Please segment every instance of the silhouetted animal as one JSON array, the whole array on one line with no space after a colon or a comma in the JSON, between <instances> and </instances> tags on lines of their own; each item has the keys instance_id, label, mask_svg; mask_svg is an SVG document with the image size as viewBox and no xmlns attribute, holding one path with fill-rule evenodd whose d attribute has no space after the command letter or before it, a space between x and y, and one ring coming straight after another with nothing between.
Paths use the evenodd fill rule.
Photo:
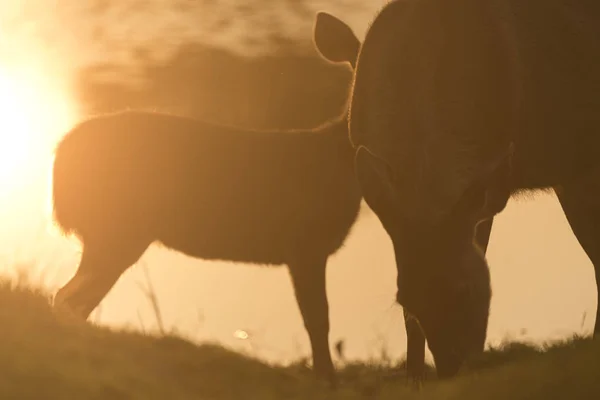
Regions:
<instances>
[{"instance_id":1,"label":"silhouetted animal","mask_svg":"<svg viewBox=\"0 0 600 400\"><path fill-rule=\"evenodd\" d=\"M400 0L389 3L377 16L367 32L357 62L350 108L350 136L356 150L356 171L364 196L393 241L398 270L398 302L418 318L431 350L440 376L453 376L467 356L484 348L491 293L488 268L482 252L472 241L478 223L485 221L481 234L486 244L492 217L503 210L509 198L519 191L554 189L577 238L595 265L597 285L600 281L600 191L598 169L600 161L600 2L589 0ZM600 333L600 316L597 312L595 334Z\"/></svg>"},{"instance_id":2,"label":"silhouetted animal","mask_svg":"<svg viewBox=\"0 0 600 400\"><path fill-rule=\"evenodd\" d=\"M407 356L406 363L408 376L415 381L420 381L424 378L425 368L425 337L418 321L405 307L404 312L405 325L407 338ZM330 14L320 11L317 15L317 19L321 21L320 27L323 32L320 46L330 49L337 47L342 51L349 46L346 45L355 37L349 27L344 28L345 24ZM476 236L476 240L482 252L486 252L491 231L493 217L488 220L482 221L478 226Z\"/></svg>"},{"instance_id":3,"label":"silhouetted animal","mask_svg":"<svg viewBox=\"0 0 600 400\"><path fill-rule=\"evenodd\" d=\"M150 112L128 111L92 118L79 124L64 137L57 147L53 169L53 195L55 219L65 233L73 233L81 240L83 251L79 267L75 275L55 296L55 306L65 306L86 319L127 268L136 262L152 242L160 242L166 247L197 258L269 265L287 264L290 272L296 296L311 343L315 373L334 381L334 371L328 342L329 324L325 277L327 258L341 247L358 215L362 198L354 171L354 151L348 139L347 113L315 129L286 131L258 131L212 124L189 118ZM345 49L320 47L320 23L318 19L315 26L315 44L325 58L354 65L360 42L354 37Z\"/></svg>"}]
</instances>

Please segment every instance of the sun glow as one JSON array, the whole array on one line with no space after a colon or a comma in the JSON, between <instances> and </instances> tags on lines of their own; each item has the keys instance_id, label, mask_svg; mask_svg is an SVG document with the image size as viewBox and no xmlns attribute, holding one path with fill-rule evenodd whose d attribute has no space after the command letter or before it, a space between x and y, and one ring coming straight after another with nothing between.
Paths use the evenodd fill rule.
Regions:
<instances>
[{"instance_id":1,"label":"sun glow","mask_svg":"<svg viewBox=\"0 0 600 400\"><path fill-rule=\"evenodd\" d=\"M21 57L1 60L0 67L0 218L3 222L0 226L0 253L9 251L19 243L25 243L32 240L32 232L44 231L52 237L57 237L51 212L52 206L50 192L52 165L56 143L76 121L78 114L76 104L72 99L70 87L67 79L61 79L62 71L52 68L52 62L43 62L44 57L38 55L38 59Z\"/></svg>"},{"instance_id":2,"label":"sun glow","mask_svg":"<svg viewBox=\"0 0 600 400\"><path fill-rule=\"evenodd\" d=\"M9 68L0 66L0 195L5 195L17 186L37 169L44 168L47 161L46 157L51 157L53 144L61 134L65 132L74 121L75 113L67 96L43 74L29 68Z\"/></svg>"}]
</instances>

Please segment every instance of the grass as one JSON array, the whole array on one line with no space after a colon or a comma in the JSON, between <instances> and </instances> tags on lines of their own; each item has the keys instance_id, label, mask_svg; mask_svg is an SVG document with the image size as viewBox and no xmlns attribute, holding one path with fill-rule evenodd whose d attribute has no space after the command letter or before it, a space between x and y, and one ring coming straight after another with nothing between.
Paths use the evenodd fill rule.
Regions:
<instances>
[{"instance_id":1,"label":"grass","mask_svg":"<svg viewBox=\"0 0 600 400\"><path fill-rule=\"evenodd\" d=\"M497 399L600 399L600 341L577 338L538 348L527 344L509 343L489 351L477 360L473 360L458 378L442 382L431 378L419 391L407 386L400 365L389 361L347 365L340 369L340 387L335 392L314 380L310 371L301 363L287 367L271 366L214 345L196 345L175 337L153 337L145 334L100 328L53 311L44 292L0 281L0 355L0 398L53 399L208 399L212 400L247 399L408 399L442 399L446 400Z\"/></svg>"}]
</instances>

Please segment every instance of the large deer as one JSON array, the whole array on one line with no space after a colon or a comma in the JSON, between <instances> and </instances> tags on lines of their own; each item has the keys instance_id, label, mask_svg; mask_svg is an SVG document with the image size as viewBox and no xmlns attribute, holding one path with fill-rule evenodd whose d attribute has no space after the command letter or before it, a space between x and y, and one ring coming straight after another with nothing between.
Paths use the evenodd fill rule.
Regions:
<instances>
[{"instance_id":1,"label":"large deer","mask_svg":"<svg viewBox=\"0 0 600 400\"><path fill-rule=\"evenodd\" d=\"M55 296L55 305L65 307L86 319L116 282L123 272L137 261L152 243L159 242L166 247L196 258L266 265L288 265L297 300L311 344L314 368L317 375L335 382L335 376L329 345L329 324L325 277L327 259L342 246L358 215L362 197L354 170L354 151L348 138L347 112L316 129L285 131L259 131L219 125L188 118L152 112L127 111L92 118L78 124L62 139L56 150L53 171L53 196L55 220L66 234L74 233L81 242L83 251L77 273ZM360 42L351 34L346 48L321 46L319 32L321 21L317 20L315 27L315 44L323 56L334 62L347 62L354 68Z\"/></svg>"},{"instance_id":2,"label":"large deer","mask_svg":"<svg viewBox=\"0 0 600 400\"><path fill-rule=\"evenodd\" d=\"M419 320L441 377L453 376L468 356L484 350L491 293L488 268L482 249L474 243L475 227L481 228L482 244L486 245L493 216L503 210L509 198L520 191L554 189L575 235L595 266L596 284L600 284L600 58L600 2L589 0L395 0L384 7L370 26L357 61L350 107L350 137L357 150L355 161L357 175L366 200L392 239L398 268L397 301ZM600 333L600 316L597 312L594 334Z\"/></svg>"},{"instance_id":3,"label":"large deer","mask_svg":"<svg viewBox=\"0 0 600 400\"><path fill-rule=\"evenodd\" d=\"M420 382L424 379L425 369L425 352L426 340L418 320L409 312L404 308L404 315L407 343L407 353L406 362L407 374L409 378L416 382ZM327 48L329 54L333 54L335 48L338 48L338 52L347 51L348 45L354 40L355 36L347 25L335 17L325 12L318 12L315 19L319 21L320 31L320 36L319 44L321 48ZM478 224L475 236L476 242L483 253L487 251L492 225L493 217Z\"/></svg>"}]
</instances>

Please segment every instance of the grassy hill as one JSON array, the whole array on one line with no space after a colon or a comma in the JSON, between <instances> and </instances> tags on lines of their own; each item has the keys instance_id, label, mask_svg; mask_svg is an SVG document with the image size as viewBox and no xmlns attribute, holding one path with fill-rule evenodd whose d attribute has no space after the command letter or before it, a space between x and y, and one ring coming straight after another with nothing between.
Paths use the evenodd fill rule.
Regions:
<instances>
[{"instance_id":1,"label":"grassy hill","mask_svg":"<svg viewBox=\"0 0 600 400\"><path fill-rule=\"evenodd\" d=\"M198 346L174 337L158 338L136 333L115 331L76 321L53 311L44 293L4 282L0 286L0 399L203 399L218 400L243 399L359 399L372 398L385 399L504 400L596 399L600 398L600 342L578 338L540 350L523 344L512 344L489 352L469 365L460 377L446 382L435 382L432 378L420 391L408 387L402 375L396 368L377 365L348 365L341 370L341 385L335 392L313 380L310 371L298 365L289 367L273 367L213 345Z\"/></svg>"}]
</instances>

